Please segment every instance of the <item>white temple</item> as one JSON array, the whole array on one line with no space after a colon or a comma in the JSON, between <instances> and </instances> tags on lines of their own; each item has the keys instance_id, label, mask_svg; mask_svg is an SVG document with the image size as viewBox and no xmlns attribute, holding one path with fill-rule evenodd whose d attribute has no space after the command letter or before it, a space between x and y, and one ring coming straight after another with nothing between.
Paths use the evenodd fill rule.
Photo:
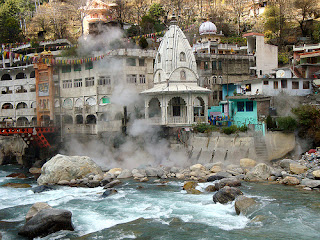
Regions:
<instances>
[{"instance_id":1,"label":"white temple","mask_svg":"<svg viewBox=\"0 0 320 240\"><path fill-rule=\"evenodd\" d=\"M207 89L198 86L198 78L196 62L192 49L182 30L172 21L171 25L163 38L158 50L155 61L153 82L154 80L154 87L150 89L146 90L141 93L145 99L145 116L151 123L155 124L171 126L189 126L196 123L203 122L208 122L208 96L211 91Z\"/></svg>"}]
</instances>

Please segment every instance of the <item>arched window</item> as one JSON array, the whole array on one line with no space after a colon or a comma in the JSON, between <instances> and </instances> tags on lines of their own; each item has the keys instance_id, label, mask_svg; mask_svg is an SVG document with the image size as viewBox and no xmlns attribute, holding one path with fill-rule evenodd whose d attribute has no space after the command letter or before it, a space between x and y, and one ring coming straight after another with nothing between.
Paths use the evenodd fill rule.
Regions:
<instances>
[{"instance_id":1,"label":"arched window","mask_svg":"<svg viewBox=\"0 0 320 240\"><path fill-rule=\"evenodd\" d=\"M35 71L32 71L30 74L30 78L35 78Z\"/></svg>"},{"instance_id":2,"label":"arched window","mask_svg":"<svg viewBox=\"0 0 320 240\"><path fill-rule=\"evenodd\" d=\"M158 77L158 82L161 82L161 74L159 72Z\"/></svg>"},{"instance_id":3,"label":"arched window","mask_svg":"<svg viewBox=\"0 0 320 240\"><path fill-rule=\"evenodd\" d=\"M2 109L13 109L13 105L10 103L5 103L2 105Z\"/></svg>"},{"instance_id":4,"label":"arched window","mask_svg":"<svg viewBox=\"0 0 320 240\"><path fill-rule=\"evenodd\" d=\"M21 109L28 108L27 104L23 102L21 102L17 104L16 109Z\"/></svg>"},{"instance_id":5,"label":"arched window","mask_svg":"<svg viewBox=\"0 0 320 240\"><path fill-rule=\"evenodd\" d=\"M72 116L68 115L63 115L63 122L66 124L73 124L73 120Z\"/></svg>"},{"instance_id":6,"label":"arched window","mask_svg":"<svg viewBox=\"0 0 320 240\"><path fill-rule=\"evenodd\" d=\"M68 109L72 109L73 105L72 100L69 98L68 98L64 100L63 104L63 108Z\"/></svg>"},{"instance_id":7,"label":"arched window","mask_svg":"<svg viewBox=\"0 0 320 240\"><path fill-rule=\"evenodd\" d=\"M157 58L158 56L158 63L161 63L161 56L159 52Z\"/></svg>"},{"instance_id":8,"label":"arched window","mask_svg":"<svg viewBox=\"0 0 320 240\"><path fill-rule=\"evenodd\" d=\"M9 74L6 74L2 75L1 79L2 81L7 80L12 80L11 76Z\"/></svg>"},{"instance_id":9,"label":"arched window","mask_svg":"<svg viewBox=\"0 0 320 240\"><path fill-rule=\"evenodd\" d=\"M31 103L31 108L36 108L36 102L35 101Z\"/></svg>"},{"instance_id":10,"label":"arched window","mask_svg":"<svg viewBox=\"0 0 320 240\"><path fill-rule=\"evenodd\" d=\"M21 72L16 75L16 79L26 79L27 78L25 73Z\"/></svg>"},{"instance_id":11,"label":"arched window","mask_svg":"<svg viewBox=\"0 0 320 240\"><path fill-rule=\"evenodd\" d=\"M186 80L186 73L183 69L180 73L180 80Z\"/></svg>"},{"instance_id":12,"label":"arched window","mask_svg":"<svg viewBox=\"0 0 320 240\"><path fill-rule=\"evenodd\" d=\"M92 106L96 104L96 102L94 98L90 97L91 98L86 99L86 104L89 104L87 105Z\"/></svg>"},{"instance_id":13,"label":"arched window","mask_svg":"<svg viewBox=\"0 0 320 240\"><path fill-rule=\"evenodd\" d=\"M110 103L110 99L106 96L105 96L101 98L100 101L100 105L104 105Z\"/></svg>"},{"instance_id":14,"label":"arched window","mask_svg":"<svg viewBox=\"0 0 320 240\"><path fill-rule=\"evenodd\" d=\"M93 114L89 115L86 117L86 124L96 124L96 119L95 115L91 115Z\"/></svg>"},{"instance_id":15,"label":"arched window","mask_svg":"<svg viewBox=\"0 0 320 240\"><path fill-rule=\"evenodd\" d=\"M186 56L184 52L181 52L180 55L180 60L181 62L185 62L186 60Z\"/></svg>"},{"instance_id":16,"label":"arched window","mask_svg":"<svg viewBox=\"0 0 320 240\"><path fill-rule=\"evenodd\" d=\"M76 115L76 124L83 124L83 116L81 115Z\"/></svg>"},{"instance_id":17,"label":"arched window","mask_svg":"<svg viewBox=\"0 0 320 240\"><path fill-rule=\"evenodd\" d=\"M83 103L82 99L78 98L75 102L75 107L82 108L83 107Z\"/></svg>"},{"instance_id":18,"label":"arched window","mask_svg":"<svg viewBox=\"0 0 320 240\"><path fill-rule=\"evenodd\" d=\"M28 126L29 124L29 122L27 118L25 117L19 117L17 120L17 126Z\"/></svg>"}]
</instances>

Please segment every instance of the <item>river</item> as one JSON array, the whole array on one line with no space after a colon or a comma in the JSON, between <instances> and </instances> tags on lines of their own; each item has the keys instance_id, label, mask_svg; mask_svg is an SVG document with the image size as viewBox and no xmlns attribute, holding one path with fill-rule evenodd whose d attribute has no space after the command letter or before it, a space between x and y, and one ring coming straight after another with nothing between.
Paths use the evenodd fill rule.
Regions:
<instances>
[{"instance_id":1,"label":"river","mask_svg":"<svg viewBox=\"0 0 320 240\"><path fill-rule=\"evenodd\" d=\"M75 232L61 231L40 239L79 239L83 240L96 239L157 239L161 240L184 239L220 239L240 240L247 239L311 239L320 239L320 193L313 191L303 191L294 187L263 183L244 183L240 188L246 196L253 198L260 203L256 210L248 216L236 215L234 208L234 202L225 205L213 203L212 198L213 193L204 193L200 195L191 195L182 190L183 182L174 180L162 184L150 182L142 183L129 180L122 185L116 187L119 193L102 199L103 188L74 188L58 186L53 190L35 194L29 189L19 189L0 186L0 230L4 240L25 239L16 234L25 221L25 216L31 206L37 202L45 202L55 208L65 209L72 212L72 220L75 227ZM24 171L17 166L0 166L0 185L10 182L30 183L33 187L38 185L34 179L15 179L5 177L11 173ZM200 183L198 189L202 191L210 183Z\"/></svg>"}]
</instances>

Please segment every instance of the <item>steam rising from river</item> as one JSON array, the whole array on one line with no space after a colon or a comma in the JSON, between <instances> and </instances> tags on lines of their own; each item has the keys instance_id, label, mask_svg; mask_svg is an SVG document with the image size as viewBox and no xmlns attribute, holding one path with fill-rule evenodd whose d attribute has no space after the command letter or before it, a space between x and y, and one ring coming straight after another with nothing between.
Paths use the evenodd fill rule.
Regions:
<instances>
[{"instance_id":1,"label":"steam rising from river","mask_svg":"<svg viewBox=\"0 0 320 240\"><path fill-rule=\"evenodd\" d=\"M123 106L127 107L130 120L127 131L127 136L115 136L110 134L106 134L100 139L88 140L84 143L76 139L72 139L65 144L65 150L61 153L69 155L83 155L91 157L96 163L105 168L121 167L131 169L143 165L152 165L157 166L161 165L170 166L186 166L188 159L185 153L176 153L172 151L167 140L159 137L159 134L162 130L158 127L152 126L143 118L144 114L144 101L135 87L134 83L127 83L125 67L126 64L120 59L106 56L103 60L95 62L95 68L100 76L110 75L111 79L112 95L109 97L112 104L108 110L112 120L117 112L123 114ZM113 44L123 44L121 38L123 34L121 30L112 27L98 36L89 36L79 39L79 54L84 55L110 53ZM115 148L115 143L120 145Z\"/></svg>"}]
</instances>

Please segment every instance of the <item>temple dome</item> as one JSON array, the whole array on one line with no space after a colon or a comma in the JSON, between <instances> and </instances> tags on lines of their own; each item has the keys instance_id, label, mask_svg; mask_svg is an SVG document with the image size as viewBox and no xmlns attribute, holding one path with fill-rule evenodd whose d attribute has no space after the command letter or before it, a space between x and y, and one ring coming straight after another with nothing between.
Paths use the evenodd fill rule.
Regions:
<instances>
[{"instance_id":1,"label":"temple dome","mask_svg":"<svg viewBox=\"0 0 320 240\"><path fill-rule=\"evenodd\" d=\"M217 28L215 24L209 21L205 21L207 22L202 23L199 28L199 33L200 35L209 34L216 34L217 32Z\"/></svg>"}]
</instances>

